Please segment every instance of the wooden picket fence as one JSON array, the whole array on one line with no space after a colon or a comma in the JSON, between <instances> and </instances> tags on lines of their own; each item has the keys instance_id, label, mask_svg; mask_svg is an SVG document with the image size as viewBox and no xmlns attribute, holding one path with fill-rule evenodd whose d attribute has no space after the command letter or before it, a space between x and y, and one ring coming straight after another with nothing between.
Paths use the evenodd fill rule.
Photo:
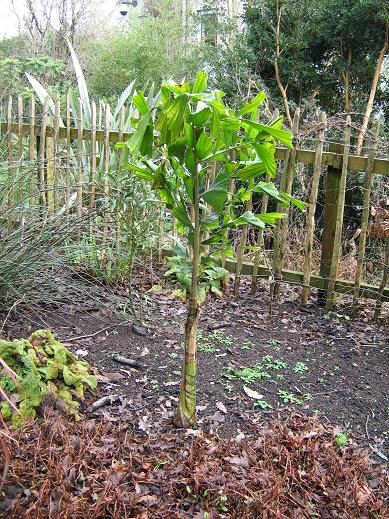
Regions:
<instances>
[{"instance_id":1,"label":"wooden picket fence","mask_svg":"<svg viewBox=\"0 0 389 519\"><path fill-rule=\"evenodd\" d=\"M327 309L331 309L335 303L336 293L352 294L356 308L360 298L376 298L376 316L380 313L382 303L389 300L388 276L389 272L389 233L384 233L385 253L381 284L374 286L363 282L366 242L368 231L372 183L373 175L389 176L389 160L376 157L377 139L379 128L376 123L372 129L368 156L351 155L351 117L347 117L343 123L343 143L330 143L325 151L326 116L322 112L318 118L314 150L300 149L297 144L294 149L276 148L276 156L281 173L279 181L281 191L292 194L297 164L308 164L313 168L305 223L304 266L302 273L284 268L288 239L288 218L279 220L274 230L273 247L270 262L265 261L263 232L257 233L255 252L250 257L246 254L250 225L243 227L236 245L234 259L224 259L225 267L235 275L233 291L238 296L242 276L252 276L251 294L256 294L258 278L271 278L271 301L276 300L282 282L302 285L302 303L307 304L312 287L318 289L318 297L324 301ZM5 106L0 106L0 140L3 144L1 173L8 183L8 207L16 203L39 204L54 212L64 205L76 194L75 203L78 216L95 207L97 198L109 199L110 174L121 167L124 152L115 148L115 144L128 140L130 134L125 131L126 107L122 108L114 124L109 106L100 102L97 111L95 103L91 103L90 126L85 128L81 99L72 107L68 96L62 103L58 97L50 107L48 98L39 110L33 97L26 101L19 97L16 101L9 98ZM338 279L347 179L356 172L364 172L364 189L356 272L354 281ZM326 187L322 237L322 249L319 275L313 274L312 255L315 232L315 215L320 179L326 174ZM293 125L294 136L298 134L300 113L296 110ZM269 202L266 194L261 201L261 213L266 212ZM108 217L104 216L103 237L108 233ZM251 210L254 202L250 199L246 202L245 211ZM288 209L279 205L276 211L288 214ZM62 107L66 116L61 117ZM9 221L7 226L12 227L13 222Z\"/></svg>"}]
</instances>

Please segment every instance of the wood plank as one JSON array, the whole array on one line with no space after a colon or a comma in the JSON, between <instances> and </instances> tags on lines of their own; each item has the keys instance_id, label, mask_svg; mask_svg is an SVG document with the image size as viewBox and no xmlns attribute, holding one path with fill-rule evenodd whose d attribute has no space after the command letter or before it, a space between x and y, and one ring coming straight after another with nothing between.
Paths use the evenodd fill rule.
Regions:
<instances>
[{"instance_id":1,"label":"wood plank","mask_svg":"<svg viewBox=\"0 0 389 519\"><path fill-rule=\"evenodd\" d=\"M356 271L355 278L354 299L353 303L355 311L358 305L359 289L363 275L363 268L365 260L365 251L369 217L370 211L370 201L373 177L372 172L373 165L376 151L380 125L378 121L375 121L373 128L373 136L372 141L370 144L369 157L367 170L365 174L363 190L363 207L361 221L359 240Z\"/></svg>"},{"instance_id":2,"label":"wood plank","mask_svg":"<svg viewBox=\"0 0 389 519\"><path fill-rule=\"evenodd\" d=\"M342 169L343 152L336 153L329 151L323 151L322 164L336 167L338 169ZM368 156L360 156L350 155L349 159L348 170L354 172L366 171L368 160ZM315 150L301 149L297 151L296 158L296 163L314 164L315 158ZM385 159L375 158L373 168L373 174L382 174L389 177L389 160ZM116 130L110 130L109 135L109 141L112 145L121 141L120 136L120 132ZM287 149L282 147L276 147L275 155L277 160L284 160L287 153ZM104 142L105 130L96 130L96 142ZM91 129L84 129L83 140L91 141ZM72 127L70 130L70 136L72 140L77 139L77 128ZM29 124L23 124L22 131L24 135L28 135L29 131ZM66 138L66 127L60 127L60 138ZM7 132L7 123L1 122L1 132ZM18 129L16 124L11 124L11 132L17 134ZM123 141L127 141L131 134L125 131L123 134ZM47 129L48 134L54 131L53 127ZM39 134L39 128L37 133Z\"/></svg>"},{"instance_id":3,"label":"wood plank","mask_svg":"<svg viewBox=\"0 0 389 519\"><path fill-rule=\"evenodd\" d=\"M34 205L35 185L35 149L36 145L35 132L35 100L34 96L30 96L29 121L29 205L30 207Z\"/></svg>"},{"instance_id":4,"label":"wood plank","mask_svg":"<svg viewBox=\"0 0 389 519\"><path fill-rule=\"evenodd\" d=\"M283 269L282 274L283 282L292 284L303 285L304 274L302 272ZM352 296L354 289L354 281L338 279L335 285L335 290L337 293L346 294ZM360 296L363 298L376 299L379 292L379 287L369 284L361 283L360 290ZM310 287L324 290L326 286L326 279L321 276L312 274L310 280ZM258 265L258 277L261 278L268 279L271 274L271 269L265 265ZM243 262L241 271L242 275L252 276L254 264L250 262ZM234 273L236 269L236 261L231 259L226 259L225 267L230 273ZM389 288L384 288L382 292L382 302L389 302Z\"/></svg>"},{"instance_id":5,"label":"wood plank","mask_svg":"<svg viewBox=\"0 0 389 519\"><path fill-rule=\"evenodd\" d=\"M77 216L80 217L82 216L82 211L83 203L82 199L83 191L83 167L82 163L83 151L83 116L82 103L80 97L77 100L77 158Z\"/></svg>"},{"instance_id":6,"label":"wood plank","mask_svg":"<svg viewBox=\"0 0 389 519\"><path fill-rule=\"evenodd\" d=\"M328 279L327 296L325 306L326 310L331 310L335 302L335 286L341 254L341 243L343 224L345 197L347 177L349 152L350 152L351 124L351 117L347 116L345 124L344 135L344 154L341 175L339 181L339 185L336 211L332 211L332 218L335 219L334 226L334 236L333 253L331 261Z\"/></svg>"},{"instance_id":7,"label":"wood plank","mask_svg":"<svg viewBox=\"0 0 389 519\"><path fill-rule=\"evenodd\" d=\"M309 202L306 215L306 227L305 250L304 273L304 284L301 296L302 304L306 305L308 303L309 293L310 278L312 267L312 260L315 225L315 213L322 167L322 157L326 124L326 116L324 112L321 112L319 116L319 125L316 137L316 155L311 184L311 188Z\"/></svg>"}]
</instances>

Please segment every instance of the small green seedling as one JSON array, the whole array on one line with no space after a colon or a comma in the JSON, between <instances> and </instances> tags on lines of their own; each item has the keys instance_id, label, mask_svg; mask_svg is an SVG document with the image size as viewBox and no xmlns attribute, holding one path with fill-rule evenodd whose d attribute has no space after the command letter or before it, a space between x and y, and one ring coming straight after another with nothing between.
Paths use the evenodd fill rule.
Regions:
<instances>
[{"instance_id":1,"label":"small green seedling","mask_svg":"<svg viewBox=\"0 0 389 519\"><path fill-rule=\"evenodd\" d=\"M297 362L294 367L293 370L295 373L303 373L307 371L308 371L308 369L307 365L303 362Z\"/></svg>"},{"instance_id":2,"label":"small green seedling","mask_svg":"<svg viewBox=\"0 0 389 519\"><path fill-rule=\"evenodd\" d=\"M341 447L345 446L348 442L348 438L347 434L343 433L338 433L335 438L335 444L340 447Z\"/></svg>"},{"instance_id":3,"label":"small green seedling","mask_svg":"<svg viewBox=\"0 0 389 519\"><path fill-rule=\"evenodd\" d=\"M285 403L290 403L298 405L302 405L303 401L299 399L292 393L287 392L283 390L278 390L277 394L281 400Z\"/></svg>"},{"instance_id":4,"label":"small green seedling","mask_svg":"<svg viewBox=\"0 0 389 519\"><path fill-rule=\"evenodd\" d=\"M275 370L279 370L287 368L288 364L282 361L277 359L276 359L271 355L266 355L262 357L262 361L265 363L265 368L268 369Z\"/></svg>"},{"instance_id":5,"label":"small green seedling","mask_svg":"<svg viewBox=\"0 0 389 519\"><path fill-rule=\"evenodd\" d=\"M253 405L254 407L258 407L264 410L273 408L272 407L272 405L267 402L263 400L257 400Z\"/></svg>"}]
</instances>

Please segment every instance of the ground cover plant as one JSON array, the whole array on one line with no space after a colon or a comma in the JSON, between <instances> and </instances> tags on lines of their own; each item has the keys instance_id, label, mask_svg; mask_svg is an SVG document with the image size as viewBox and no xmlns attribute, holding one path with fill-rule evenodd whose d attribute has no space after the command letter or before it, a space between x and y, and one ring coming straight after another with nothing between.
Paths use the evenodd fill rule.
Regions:
<instances>
[{"instance_id":1,"label":"ground cover plant","mask_svg":"<svg viewBox=\"0 0 389 519\"><path fill-rule=\"evenodd\" d=\"M222 91L207 91L207 75L200 70L192 86L188 83L180 84L170 81L161 86L161 100L153 107L141 92L132 99L140 114L138 126L126 144L132 156L138 156L138 162L132 161L128 167L138 175L150 181L173 216L178 222L179 230L184 236L190 251L189 255L190 267L179 273L185 289L189 291L189 305L184 338L185 358L178 406L173 421L178 427L188 427L196 421L196 355L197 351L196 336L201 303L205 300L207 286L217 292L218 286L208 281L216 281L220 274L215 267L215 261L220 261L230 253L231 248L226 228L250 224L262 230L284 216L282 213L255 214L240 209L253 192L265 193L287 206L294 198L279 192L273 183L258 180L258 176L266 174L273 178L276 172L275 141L280 141L291 148L291 133L281 129L282 117L268 125L258 122L260 107L266 96L262 91L252 101L235 111L224 104ZM232 181L241 182L241 187L235 192L231 189Z\"/></svg>"},{"instance_id":2,"label":"ground cover plant","mask_svg":"<svg viewBox=\"0 0 389 519\"><path fill-rule=\"evenodd\" d=\"M23 339L11 341L0 340L0 356L13 373L13 377L6 373L2 377L0 381L0 387L9 398L1 403L0 412L5 421L10 420L14 427L36 416L36 410L42 403L45 398L55 399L64 410L78 417L79 402L84 396L85 387L95 388L97 384L97 378L90 373L88 363L80 360L57 340L49 330L40 330L33 333L28 340Z\"/></svg>"}]
</instances>

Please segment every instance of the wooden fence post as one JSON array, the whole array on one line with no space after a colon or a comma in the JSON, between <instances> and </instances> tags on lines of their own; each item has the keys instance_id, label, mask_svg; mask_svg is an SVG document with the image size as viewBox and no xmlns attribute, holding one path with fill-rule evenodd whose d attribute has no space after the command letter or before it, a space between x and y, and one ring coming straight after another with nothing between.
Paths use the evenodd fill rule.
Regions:
<instances>
[{"instance_id":1,"label":"wooden fence post","mask_svg":"<svg viewBox=\"0 0 389 519\"><path fill-rule=\"evenodd\" d=\"M18 188L17 193L19 196L19 201L22 206L24 199L24 187L25 179L23 173L23 164L22 166L23 158L23 131L22 133L23 125L23 118L24 112L23 99L19 94L18 99L17 107L18 125L18 175L17 182Z\"/></svg>"},{"instance_id":2,"label":"wooden fence post","mask_svg":"<svg viewBox=\"0 0 389 519\"><path fill-rule=\"evenodd\" d=\"M310 291L310 280L312 265L312 258L315 224L314 217L315 215L318 191L321 173L321 165L323 149L326 120L326 116L324 112L321 112L319 116L319 127L317 133L317 138L315 154L315 160L313 168L313 173L311 185L311 191L309 200L309 204L307 208L306 221L305 257L304 268L304 278L301 298L302 304L307 305Z\"/></svg>"},{"instance_id":3,"label":"wooden fence post","mask_svg":"<svg viewBox=\"0 0 389 519\"><path fill-rule=\"evenodd\" d=\"M332 241L332 255L329 267L327 287L327 294L325 308L327 311L332 309L335 302L335 291L336 281L341 253L341 242L343 222L346 186L348 162L350 148L351 126L351 117L347 116L345 125L344 136L344 146L342 166L341 172L336 185L334 183L334 189L337 184L336 199L336 206L326 212L332 221L333 232Z\"/></svg>"},{"instance_id":4,"label":"wooden fence post","mask_svg":"<svg viewBox=\"0 0 389 519\"><path fill-rule=\"evenodd\" d=\"M373 136L370 149L369 151L368 160L364 181L363 192L363 210L362 212L358 251L356 272L355 277L355 282L353 304L353 311L357 309L359 302L360 284L361 286L365 254L366 241L370 208L370 200L373 176L372 174L377 144L377 140L380 126L378 122L375 122L373 128Z\"/></svg>"},{"instance_id":5,"label":"wooden fence post","mask_svg":"<svg viewBox=\"0 0 389 519\"><path fill-rule=\"evenodd\" d=\"M97 165L96 158L96 105L93 100L91 103L91 162L90 166L91 170L90 179L90 196L89 205L90 209L93 209L95 205L96 181L96 163Z\"/></svg>"}]
</instances>

